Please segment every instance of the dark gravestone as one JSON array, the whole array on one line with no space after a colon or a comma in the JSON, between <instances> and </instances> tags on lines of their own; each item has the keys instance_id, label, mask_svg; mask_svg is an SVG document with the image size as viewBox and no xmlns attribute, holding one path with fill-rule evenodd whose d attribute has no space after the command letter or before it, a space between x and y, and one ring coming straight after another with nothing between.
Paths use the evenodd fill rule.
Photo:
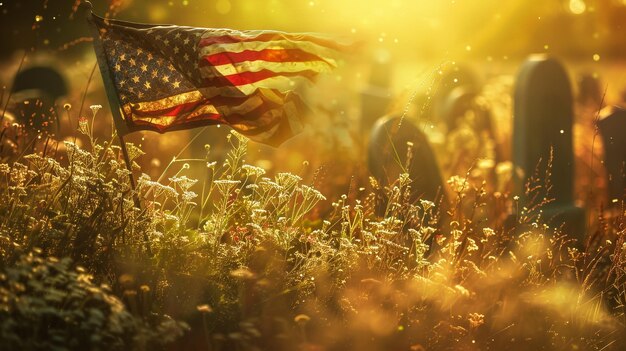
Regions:
<instances>
[{"instance_id":1,"label":"dark gravestone","mask_svg":"<svg viewBox=\"0 0 626 351\"><path fill-rule=\"evenodd\" d=\"M383 61L376 61L372 64L370 73L368 86L361 92L361 119L360 123L362 135L365 135L372 127L378 118L388 113L392 100L391 84L392 72L392 66L390 61L385 60Z\"/></svg>"},{"instance_id":2,"label":"dark gravestone","mask_svg":"<svg viewBox=\"0 0 626 351\"><path fill-rule=\"evenodd\" d=\"M398 179L401 173L408 173L411 180L411 202L420 199L428 200L438 203L444 196L444 188L441 175L437 161L425 135L408 120L397 117L381 118L372 129L368 150L368 166L371 173L381 186L388 186Z\"/></svg>"},{"instance_id":3,"label":"dark gravestone","mask_svg":"<svg viewBox=\"0 0 626 351\"><path fill-rule=\"evenodd\" d=\"M573 100L570 83L565 68L556 60L540 54L530 57L522 66L516 81L514 101L513 164L523 172L523 177L516 176L515 193L519 196L520 208L532 208L547 199L552 201L542 207L543 219L553 226L564 226L565 232L581 237L585 230L584 211L574 205L573 191L574 185L574 162L572 129L573 119ZM532 186L540 186L530 193L526 193L526 185L534 175L537 181L532 182Z\"/></svg>"},{"instance_id":4,"label":"dark gravestone","mask_svg":"<svg viewBox=\"0 0 626 351\"><path fill-rule=\"evenodd\" d=\"M621 206L621 201L625 200L626 176L626 110L619 108L615 108L613 112L598 121L598 126L603 141L604 149L604 164L607 172L609 203L610 206Z\"/></svg>"},{"instance_id":5,"label":"dark gravestone","mask_svg":"<svg viewBox=\"0 0 626 351\"><path fill-rule=\"evenodd\" d=\"M600 80L596 76L589 74L582 74L578 79L577 86L578 84L578 95L577 99L580 104L584 106L588 106L596 110L602 109L603 97L604 93L601 84Z\"/></svg>"},{"instance_id":6,"label":"dark gravestone","mask_svg":"<svg viewBox=\"0 0 626 351\"><path fill-rule=\"evenodd\" d=\"M64 78L58 71L53 68L44 66L33 66L18 73L14 80L12 88L12 93L30 90L37 90L47 97L51 98L53 100L59 97L67 94L67 86Z\"/></svg>"},{"instance_id":7,"label":"dark gravestone","mask_svg":"<svg viewBox=\"0 0 626 351\"><path fill-rule=\"evenodd\" d=\"M440 117L445 126L446 134L446 144L450 153L449 157L450 163L445 166L450 174L463 174L469 170L477 159L488 159L498 162L502 161L501 154L498 147L498 143L492 121L491 113L486 104L480 102L480 97L478 93L469 87L457 87L451 91L443 106ZM468 138L476 142L469 142ZM468 147L473 144L476 147Z\"/></svg>"},{"instance_id":8,"label":"dark gravestone","mask_svg":"<svg viewBox=\"0 0 626 351\"><path fill-rule=\"evenodd\" d=\"M448 132L449 132L459 127L460 123L469 123L474 132L478 134L485 134L489 137L495 140L495 135L491 113L487 107L479 102L479 97L478 93L465 87L459 87L451 91L443 106L441 117L446 126ZM472 121L465 120L468 113L472 113Z\"/></svg>"},{"instance_id":9,"label":"dark gravestone","mask_svg":"<svg viewBox=\"0 0 626 351\"><path fill-rule=\"evenodd\" d=\"M12 99L15 103L11 109L18 123L25 126L26 129L34 134L42 132L58 135L59 125L58 114L55 103L58 98L67 94L67 85L64 78L58 71L53 68L44 66L34 66L17 73L12 85Z\"/></svg>"},{"instance_id":10,"label":"dark gravestone","mask_svg":"<svg viewBox=\"0 0 626 351\"><path fill-rule=\"evenodd\" d=\"M442 68L442 74L436 88L434 96L435 113L440 114L443 112L444 106L448 97L453 90L460 87L465 88L466 91L471 91L476 93L480 91L481 87L479 79L475 72L468 66L460 64L456 64Z\"/></svg>"}]
</instances>

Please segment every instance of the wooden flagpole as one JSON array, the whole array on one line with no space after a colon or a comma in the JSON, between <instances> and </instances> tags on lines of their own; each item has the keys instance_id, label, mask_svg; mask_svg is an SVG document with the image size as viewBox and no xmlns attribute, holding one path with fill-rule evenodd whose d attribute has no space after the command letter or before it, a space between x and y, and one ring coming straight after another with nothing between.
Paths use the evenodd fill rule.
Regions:
<instances>
[{"instance_id":1,"label":"wooden flagpole","mask_svg":"<svg viewBox=\"0 0 626 351\"><path fill-rule=\"evenodd\" d=\"M99 30L93 21L92 15L93 5L88 1L83 1L80 5L85 14L90 32L93 39L93 45L99 67L108 99L115 126L119 140L120 146L129 175L129 179L133 195L134 205L140 209L142 208L140 199L136 190L136 182L133 175L132 169L132 165L124 139L124 135L128 134L129 130L121 113L121 105L113 82L113 78L110 71L100 36ZM152 256L151 247L147 236L143 235L146 245L146 249L149 256Z\"/></svg>"}]
</instances>

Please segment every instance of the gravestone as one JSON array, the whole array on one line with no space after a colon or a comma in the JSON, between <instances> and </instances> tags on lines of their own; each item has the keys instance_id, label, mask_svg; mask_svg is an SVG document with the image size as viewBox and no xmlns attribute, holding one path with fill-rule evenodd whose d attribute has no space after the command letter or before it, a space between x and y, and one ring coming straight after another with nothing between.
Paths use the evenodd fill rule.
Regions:
<instances>
[{"instance_id":1,"label":"gravestone","mask_svg":"<svg viewBox=\"0 0 626 351\"><path fill-rule=\"evenodd\" d=\"M607 174L607 178L609 201L609 206L616 207L621 206L621 202L625 200L626 176L626 110L619 108L614 108L612 112L598 121L598 125L603 143L604 149L604 163Z\"/></svg>"},{"instance_id":2,"label":"gravestone","mask_svg":"<svg viewBox=\"0 0 626 351\"><path fill-rule=\"evenodd\" d=\"M437 203L446 196L438 163L425 135L414 125L410 121L396 117L379 119L372 130L368 147L368 167L372 175L383 187L389 185L398 179L399 175L404 172L408 173L411 180L411 202L420 199L429 200Z\"/></svg>"},{"instance_id":3,"label":"gravestone","mask_svg":"<svg viewBox=\"0 0 626 351\"><path fill-rule=\"evenodd\" d=\"M440 118L445 125L446 149L448 162L444 166L446 171L450 174L465 174L475 164L478 159L487 159L496 162L502 161L495 132L493 126L490 109L485 104L481 103L479 94L469 87L457 87L451 91L443 106Z\"/></svg>"},{"instance_id":4,"label":"gravestone","mask_svg":"<svg viewBox=\"0 0 626 351\"><path fill-rule=\"evenodd\" d=\"M12 85L12 99L15 103L11 109L18 122L26 127L26 129L36 133L45 132L58 135L59 127L58 113L56 109L55 103L58 98L67 94L67 86L64 78L58 71L51 67L43 66L33 66L18 73L15 78Z\"/></svg>"},{"instance_id":5,"label":"gravestone","mask_svg":"<svg viewBox=\"0 0 626 351\"><path fill-rule=\"evenodd\" d=\"M393 72L392 63L388 60L377 60L372 63L367 87L361 93L361 119L360 123L362 135L366 135L379 117L385 115L390 107L392 100L391 80Z\"/></svg>"},{"instance_id":6,"label":"gravestone","mask_svg":"<svg viewBox=\"0 0 626 351\"><path fill-rule=\"evenodd\" d=\"M448 133L457 128L469 111L473 114L471 124L472 129L477 133L483 133L487 135L491 138L495 139L495 134L491 114L488 108L478 102L479 94L472 89L465 87L459 87L452 90L444 103L441 115L442 119L446 125Z\"/></svg>"},{"instance_id":7,"label":"gravestone","mask_svg":"<svg viewBox=\"0 0 626 351\"><path fill-rule=\"evenodd\" d=\"M523 172L523 176L515 175L515 194L519 196L519 208L531 208L546 199L553 199L549 203L541 207L543 220L556 227L564 226L565 232L580 237L584 234L585 228L584 210L574 205L574 161L572 127L573 123L573 98L569 79L563 66L556 60L543 55L533 55L521 67L515 86L514 106L513 157L514 166ZM531 184L538 187L531 194L527 194L525 186L534 175L539 180Z\"/></svg>"},{"instance_id":8,"label":"gravestone","mask_svg":"<svg viewBox=\"0 0 626 351\"><path fill-rule=\"evenodd\" d=\"M580 104L584 106L588 106L593 109L598 110L602 108L602 102L604 93L601 84L600 79L595 76L591 74L586 73L579 76L578 81L578 94L577 99Z\"/></svg>"},{"instance_id":9,"label":"gravestone","mask_svg":"<svg viewBox=\"0 0 626 351\"><path fill-rule=\"evenodd\" d=\"M481 87L479 79L476 73L468 66L461 64L455 64L453 65L442 68L442 74L436 86L434 97L434 103L435 113L439 115L443 112L445 104L451 92L455 89L461 87L468 91L476 93L480 91Z\"/></svg>"}]
</instances>

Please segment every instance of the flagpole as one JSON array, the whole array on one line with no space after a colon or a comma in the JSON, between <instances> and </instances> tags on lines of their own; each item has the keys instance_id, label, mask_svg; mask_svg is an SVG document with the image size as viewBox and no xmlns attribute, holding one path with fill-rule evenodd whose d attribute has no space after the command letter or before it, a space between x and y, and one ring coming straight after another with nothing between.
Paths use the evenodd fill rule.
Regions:
<instances>
[{"instance_id":1,"label":"flagpole","mask_svg":"<svg viewBox=\"0 0 626 351\"><path fill-rule=\"evenodd\" d=\"M124 139L124 135L128 134L129 130L121 113L121 105L115 88L110 70L108 66L107 61L102 44L99 31L92 19L93 7L89 1L83 1L80 5L85 14L90 32L93 39L93 45L99 67L108 99L116 130L126 167L129 172L129 180L133 195L134 206L142 210L141 202L136 189L136 182L133 175L132 165ZM144 233L144 239L146 243L146 249L149 256L152 256L151 246L146 235Z\"/></svg>"}]
</instances>

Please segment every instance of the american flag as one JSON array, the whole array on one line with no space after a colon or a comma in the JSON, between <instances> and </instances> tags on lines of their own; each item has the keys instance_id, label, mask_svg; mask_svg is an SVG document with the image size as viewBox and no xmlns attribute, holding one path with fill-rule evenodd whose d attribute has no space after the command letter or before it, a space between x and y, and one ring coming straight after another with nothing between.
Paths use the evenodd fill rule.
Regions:
<instances>
[{"instance_id":1,"label":"american flag","mask_svg":"<svg viewBox=\"0 0 626 351\"><path fill-rule=\"evenodd\" d=\"M239 31L227 29L212 29L165 25L146 25L106 19L93 15L92 19L98 30L105 63L119 101L127 131L150 130L161 133L207 125L225 124L254 140L276 146L302 129L301 116L306 109L301 97L300 88L310 85L320 73L327 72L337 65L336 58L345 46L318 34L292 34L274 31Z\"/></svg>"}]
</instances>

